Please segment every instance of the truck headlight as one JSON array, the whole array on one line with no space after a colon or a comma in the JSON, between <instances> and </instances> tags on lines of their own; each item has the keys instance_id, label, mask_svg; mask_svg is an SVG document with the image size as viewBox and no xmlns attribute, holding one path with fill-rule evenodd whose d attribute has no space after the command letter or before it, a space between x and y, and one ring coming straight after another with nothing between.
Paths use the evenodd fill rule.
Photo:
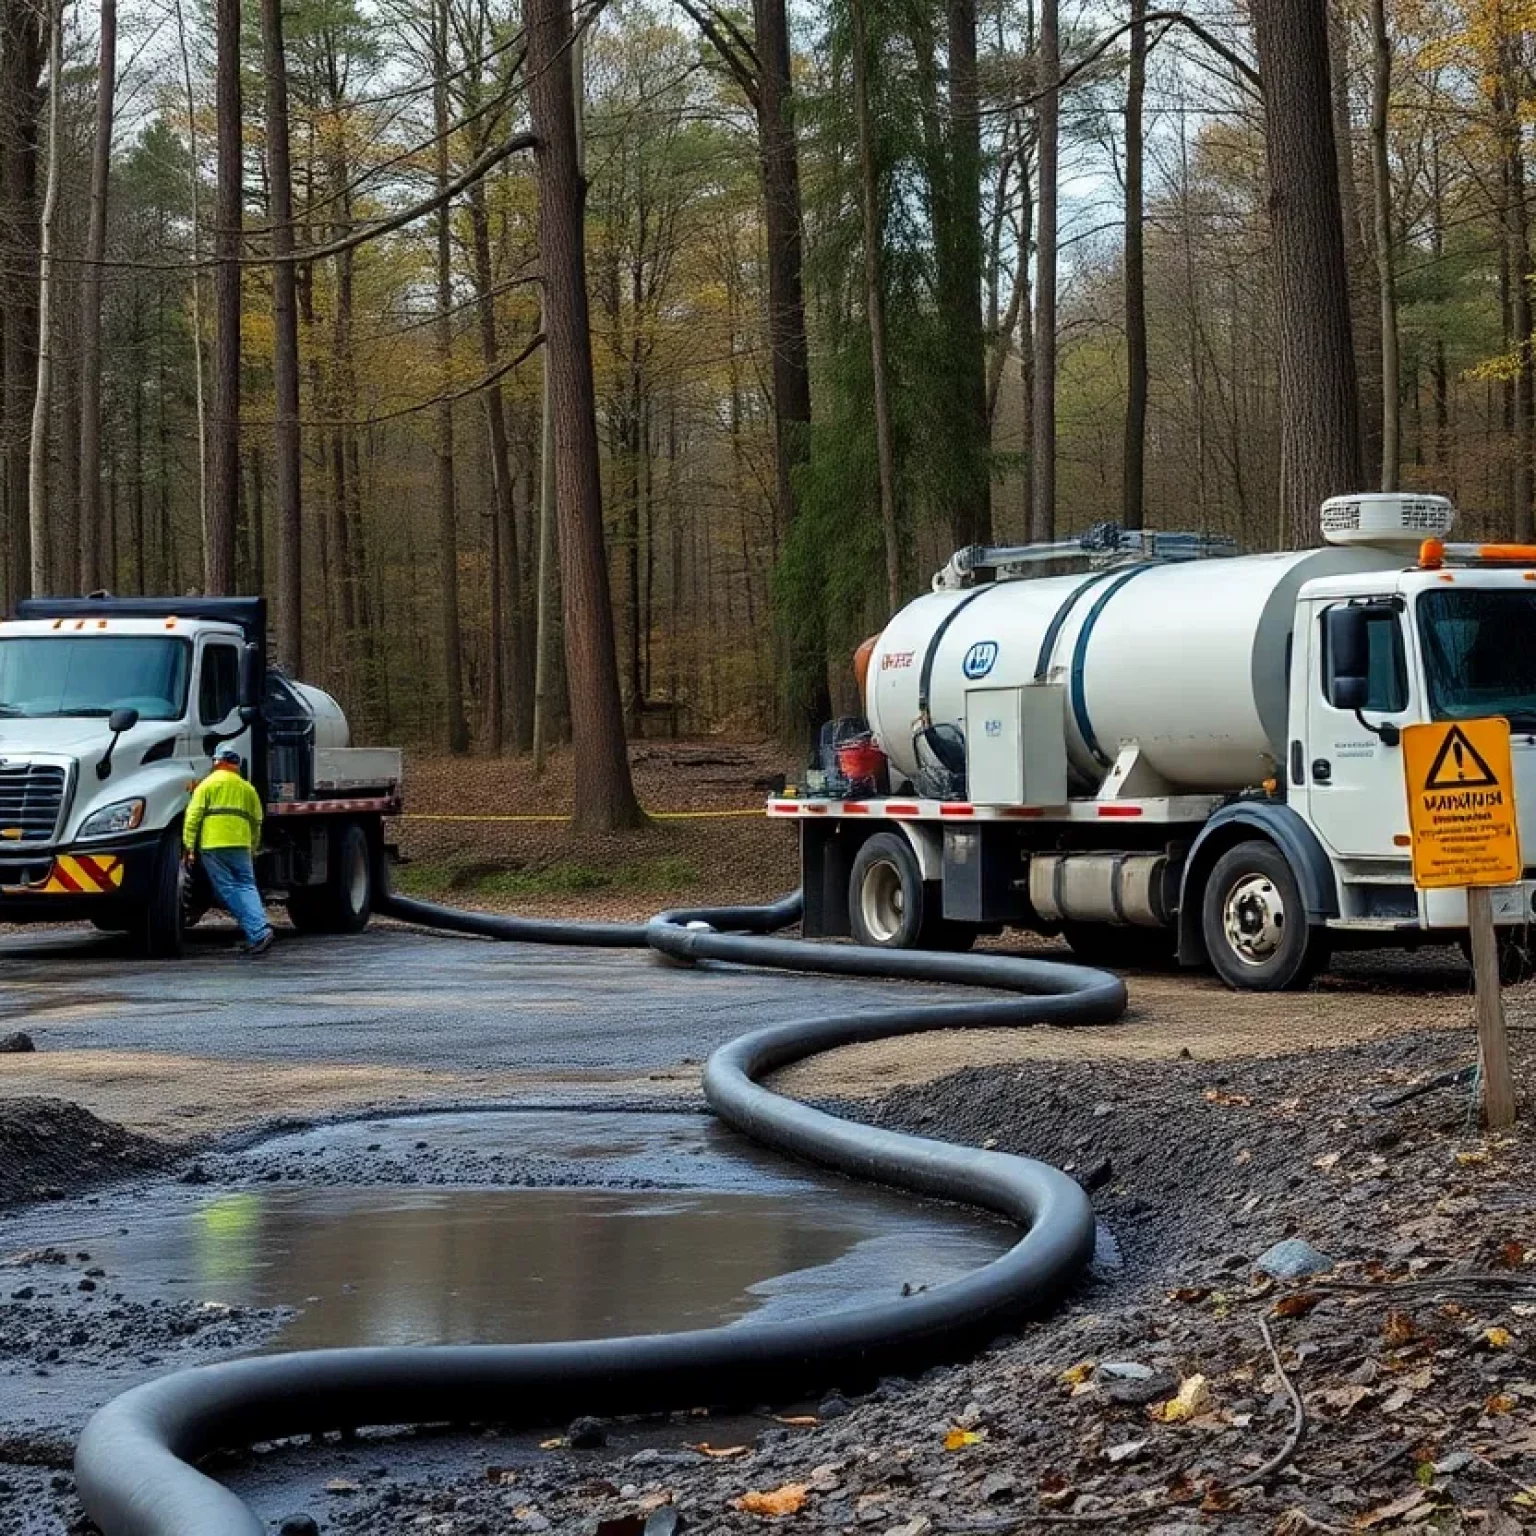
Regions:
<instances>
[{"instance_id":1,"label":"truck headlight","mask_svg":"<svg viewBox=\"0 0 1536 1536\"><path fill-rule=\"evenodd\" d=\"M114 803L99 810L88 817L77 833L77 838L81 840L102 838L129 832L137 828L143 820L146 802L142 799L133 799Z\"/></svg>"}]
</instances>

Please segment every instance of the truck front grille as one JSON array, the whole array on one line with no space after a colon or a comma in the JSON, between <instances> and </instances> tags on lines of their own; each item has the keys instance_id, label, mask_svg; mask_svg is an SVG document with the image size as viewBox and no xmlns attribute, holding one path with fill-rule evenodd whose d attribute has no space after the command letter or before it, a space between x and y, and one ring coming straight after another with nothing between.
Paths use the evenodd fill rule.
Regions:
<instances>
[{"instance_id":1,"label":"truck front grille","mask_svg":"<svg viewBox=\"0 0 1536 1536\"><path fill-rule=\"evenodd\" d=\"M66 770L60 766L29 763L0 765L0 850L8 845L51 842L56 834L66 787Z\"/></svg>"}]
</instances>

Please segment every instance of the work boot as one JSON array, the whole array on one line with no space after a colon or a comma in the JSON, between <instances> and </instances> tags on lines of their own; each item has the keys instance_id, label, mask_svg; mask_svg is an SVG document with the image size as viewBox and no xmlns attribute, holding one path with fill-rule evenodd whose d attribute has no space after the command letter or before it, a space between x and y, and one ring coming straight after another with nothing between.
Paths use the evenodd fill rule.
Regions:
<instances>
[{"instance_id":1,"label":"work boot","mask_svg":"<svg viewBox=\"0 0 1536 1536\"><path fill-rule=\"evenodd\" d=\"M270 928L263 937L253 943L241 943L236 946L236 953L252 958L259 957L267 952L272 946L275 940L275 934Z\"/></svg>"}]
</instances>

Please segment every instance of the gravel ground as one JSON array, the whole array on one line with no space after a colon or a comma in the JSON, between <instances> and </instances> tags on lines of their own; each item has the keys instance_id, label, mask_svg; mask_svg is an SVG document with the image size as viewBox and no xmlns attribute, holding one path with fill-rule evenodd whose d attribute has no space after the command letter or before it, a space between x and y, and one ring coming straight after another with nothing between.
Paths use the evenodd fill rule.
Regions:
<instances>
[{"instance_id":1,"label":"gravel ground","mask_svg":"<svg viewBox=\"0 0 1536 1536\"><path fill-rule=\"evenodd\" d=\"M78 1105L56 1099L32 1097L0 1098L0 1208L22 1201L59 1198L68 1192L114 1178L165 1166L172 1156L164 1146L103 1120Z\"/></svg>"},{"instance_id":2,"label":"gravel ground","mask_svg":"<svg viewBox=\"0 0 1536 1536\"><path fill-rule=\"evenodd\" d=\"M1244 1063L1033 1064L1009 1074L965 1073L858 1108L881 1124L1040 1155L1082 1172L1126 1254L1123 1275L1083 1294L1061 1314L965 1365L811 1405L806 1423L716 1427L698 1415L677 1420L659 1449L656 1426L614 1425L607 1449L503 1456L487 1441L452 1469L417 1478L395 1468L404 1446L370 1445L365 1480L343 1479L317 1514L325 1531L475 1533L552 1529L594 1536L639 1536L644 1531L758 1532L780 1517L789 1531L885 1533L1048 1531L1059 1525L1160 1532L1475 1531L1507 1536L1531 1528L1536 1468L1536 1249L1531 1228L1533 1148L1529 1131L1487 1139L1470 1127L1465 1089L1434 1092L1393 1109L1372 1108L1372 1100L1465 1060L1444 1035L1429 1035ZM1274 1279L1258 1263L1274 1243L1304 1239L1326 1268L1310 1278ZM1524 1100L1536 1098L1536 1060L1520 1050Z\"/></svg>"}]
</instances>

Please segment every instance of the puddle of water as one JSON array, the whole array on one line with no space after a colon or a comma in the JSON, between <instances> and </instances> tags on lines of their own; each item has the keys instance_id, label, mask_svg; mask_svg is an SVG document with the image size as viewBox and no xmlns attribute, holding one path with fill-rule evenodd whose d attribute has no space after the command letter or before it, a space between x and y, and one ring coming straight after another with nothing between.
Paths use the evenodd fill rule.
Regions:
<instances>
[{"instance_id":1,"label":"puddle of water","mask_svg":"<svg viewBox=\"0 0 1536 1536\"><path fill-rule=\"evenodd\" d=\"M144 1196L124 1232L117 1216L101 1215L102 1231L78 1227L67 1243L88 1248L116 1287L235 1305L300 1309L267 1346L282 1349L351 1345L534 1341L671 1331L854 1307L957 1277L991 1260L1015 1239L1011 1228L983 1217L856 1185L765 1157L703 1117L687 1115L476 1114L362 1123L282 1137L251 1154L286 1173L348 1174L364 1161L454 1169L453 1185L433 1188L341 1183L160 1188ZM581 1187L492 1188L499 1156L526 1167L576 1169Z\"/></svg>"}]
</instances>

